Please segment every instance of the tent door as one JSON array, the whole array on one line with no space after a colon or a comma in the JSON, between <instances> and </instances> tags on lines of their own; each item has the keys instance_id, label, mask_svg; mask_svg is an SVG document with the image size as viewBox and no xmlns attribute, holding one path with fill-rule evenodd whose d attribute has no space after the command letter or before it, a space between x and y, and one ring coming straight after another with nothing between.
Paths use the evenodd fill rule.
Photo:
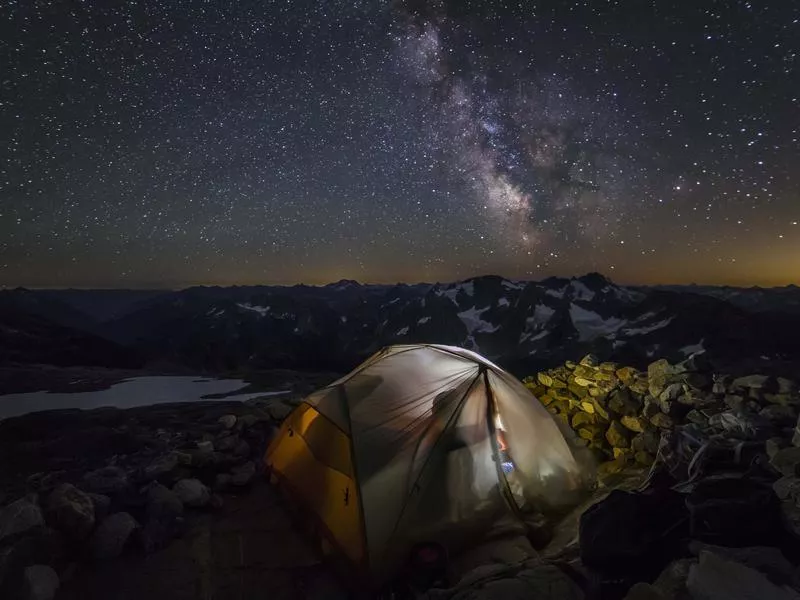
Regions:
<instances>
[{"instance_id":1,"label":"tent door","mask_svg":"<svg viewBox=\"0 0 800 600\"><path fill-rule=\"evenodd\" d=\"M498 479L505 499L512 511L522 519L521 511L525 501L520 488L519 493L514 493L514 487L509 478L515 467L511 456L509 452L508 443L502 427L502 419L499 413L489 382L487 373L484 368L484 380L487 397L487 420L492 448L493 460L496 466Z\"/></svg>"}]
</instances>

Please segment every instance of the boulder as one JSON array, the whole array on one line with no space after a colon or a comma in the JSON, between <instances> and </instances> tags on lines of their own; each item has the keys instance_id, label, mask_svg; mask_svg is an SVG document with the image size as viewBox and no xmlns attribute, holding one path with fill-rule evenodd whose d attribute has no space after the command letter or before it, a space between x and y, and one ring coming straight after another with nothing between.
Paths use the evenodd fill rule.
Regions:
<instances>
[{"instance_id":1,"label":"boulder","mask_svg":"<svg viewBox=\"0 0 800 600\"><path fill-rule=\"evenodd\" d=\"M762 573L736 562L724 559L709 551L700 552L699 563L690 567L686 586L694 600L749 600L767 598L774 600L800 600L800 594L788 587L775 585Z\"/></svg>"},{"instance_id":2,"label":"boulder","mask_svg":"<svg viewBox=\"0 0 800 600\"><path fill-rule=\"evenodd\" d=\"M92 535L90 542L90 548L95 559L102 560L115 558L121 555L132 534L139 526L135 519L128 513L121 512L110 515L102 521Z\"/></svg>"},{"instance_id":3,"label":"boulder","mask_svg":"<svg viewBox=\"0 0 800 600\"><path fill-rule=\"evenodd\" d=\"M787 477L795 477L800 476L800 448L792 446L778 451L769 462L778 472Z\"/></svg>"},{"instance_id":4,"label":"boulder","mask_svg":"<svg viewBox=\"0 0 800 600\"><path fill-rule=\"evenodd\" d=\"M588 354L582 358L579 363L581 366L595 368L599 367L599 360L596 355L592 354Z\"/></svg>"},{"instance_id":5,"label":"boulder","mask_svg":"<svg viewBox=\"0 0 800 600\"><path fill-rule=\"evenodd\" d=\"M768 391L778 391L778 380L767 375L757 375L757 374L738 378L733 380L730 386L734 389L752 389Z\"/></svg>"},{"instance_id":6,"label":"boulder","mask_svg":"<svg viewBox=\"0 0 800 600\"><path fill-rule=\"evenodd\" d=\"M765 546L745 547L730 547L718 546L695 541L689 544L690 551L697 556L706 550L724 559L734 561L743 565L757 570L768 576L774 583L791 585L795 587L800 587L800 573L778 548Z\"/></svg>"},{"instance_id":7,"label":"boulder","mask_svg":"<svg viewBox=\"0 0 800 600\"><path fill-rule=\"evenodd\" d=\"M238 417L237 422L237 427L241 430L245 430L251 427L257 423L259 419L256 415L252 414L246 414Z\"/></svg>"},{"instance_id":8,"label":"boulder","mask_svg":"<svg viewBox=\"0 0 800 600\"><path fill-rule=\"evenodd\" d=\"M180 462L178 456L172 453L169 453L158 458L145 468L144 473L145 477L149 480L155 480L160 479L174 471L179 466Z\"/></svg>"},{"instance_id":9,"label":"boulder","mask_svg":"<svg viewBox=\"0 0 800 600\"><path fill-rule=\"evenodd\" d=\"M198 441L196 445L198 450L201 452L210 453L214 453L215 449L213 442L209 440L202 441Z\"/></svg>"},{"instance_id":10,"label":"boulder","mask_svg":"<svg viewBox=\"0 0 800 600\"><path fill-rule=\"evenodd\" d=\"M220 452L228 452L232 450L237 446L241 439L238 435L226 435L228 436L221 437L217 439L214 445L216 450Z\"/></svg>"},{"instance_id":11,"label":"boulder","mask_svg":"<svg viewBox=\"0 0 800 600\"><path fill-rule=\"evenodd\" d=\"M45 505L45 518L50 525L66 534L69 538L79 541L88 537L95 525L95 508L91 498L83 491L68 483L64 483L54 489L47 498Z\"/></svg>"},{"instance_id":12,"label":"boulder","mask_svg":"<svg viewBox=\"0 0 800 600\"><path fill-rule=\"evenodd\" d=\"M585 425L591 425L596 423L596 419L595 415L585 412L579 411L574 414L571 420L571 427L576 430Z\"/></svg>"},{"instance_id":13,"label":"boulder","mask_svg":"<svg viewBox=\"0 0 800 600\"><path fill-rule=\"evenodd\" d=\"M638 582L631 587L623 600L669 600L666 596L662 595L660 591L652 585L644 582Z\"/></svg>"},{"instance_id":14,"label":"boulder","mask_svg":"<svg viewBox=\"0 0 800 600\"><path fill-rule=\"evenodd\" d=\"M773 490L778 498L783 501L788 500L800 505L800 478L795 476L785 476L773 483Z\"/></svg>"},{"instance_id":15,"label":"boulder","mask_svg":"<svg viewBox=\"0 0 800 600\"><path fill-rule=\"evenodd\" d=\"M606 439L613 448L630 448L630 438L629 431L618 421L614 420L611 423L605 434Z\"/></svg>"},{"instance_id":16,"label":"boulder","mask_svg":"<svg viewBox=\"0 0 800 600\"><path fill-rule=\"evenodd\" d=\"M666 566L653 583L653 587L665 598L670 599L684 598L687 596L686 585L690 567L696 561L685 558L676 560Z\"/></svg>"},{"instance_id":17,"label":"boulder","mask_svg":"<svg viewBox=\"0 0 800 600\"><path fill-rule=\"evenodd\" d=\"M101 494L87 493L87 496L91 499L93 506L95 520L95 524L101 521L108 515L111 503L110 497Z\"/></svg>"},{"instance_id":18,"label":"boulder","mask_svg":"<svg viewBox=\"0 0 800 600\"><path fill-rule=\"evenodd\" d=\"M650 429L643 431L643 433L632 438L631 442L631 446L634 451L637 452L643 451L653 455L657 454L660 444L660 434Z\"/></svg>"},{"instance_id":19,"label":"boulder","mask_svg":"<svg viewBox=\"0 0 800 600\"><path fill-rule=\"evenodd\" d=\"M55 570L51 566L38 564L27 567L24 572L25 595L28 600L53 600L60 584L59 578Z\"/></svg>"},{"instance_id":20,"label":"boulder","mask_svg":"<svg viewBox=\"0 0 800 600\"><path fill-rule=\"evenodd\" d=\"M231 484L232 480L232 475L228 473L220 473L216 475L214 485L214 490L219 491L223 491L228 488Z\"/></svg>"},{"instance_id":21,"label":"boulder","mask_svg":"<svg viewBox=\"0 0 800 600\"><path fill-rule=\"evenodd\" d=\"M639 451L634 454L634 458L637 464L644 466L651 466L655 461L655 457L654 455L644 451Z\"/></svg>"},{"instance_id":22,"label":"boulder","mask_svg":"<svg viewBox=\"0 0 800 600\"><path fill-rule=\"evenodd\" d=\"M538 372L537 375L537 381L542 385L546 387L553 387L553 378L545 372Z\"/></svg>"},{"instance_id":23,"label":"boulder","mask_svg":"<svg viewBox=\"0 0 800 600\"><path fill-rule=\"evenodd\" d=\"M85 474L83 478L84 486L88 491L99 494L110 495L121 492L127 488L129 484L128 478L126 472L121 468L114 466L108 466Z\"/></svg>"},{"instance_id":24,"label":"boulder","mask_svg":"<svg viewBox=\"0 0 800 600\"><path fill-rule=\"evenodd\" d=\"M774 404L766 407L760 410L759 415L764 418L774 423L778 426L791 426L796 422L797 416L793 408L784 405Z\"/></svg>"},{"instance_id":25,"label":"boulder","mask_svg":"<svg viewBox=\"0 0 800 600\"><path fill-rule=\"evenodd\" d=\"M158 483L152 483L145 489L147 501L146 510L148 517L160 519L166 518L170 519L181 515L183 511L183 505L178 495L166 487Z\"/></svg>"},{"instance_id":26,"label":"boulder","mask_svg":"<svg viewBox=\"0 0 800 600\"><path fill-rule=\"evenodd\" d=\"M232 429L236 425L237 419L236 415L230 414L226 414L219 417L218 422L226 429Z\"/></svg>"},{"instance_id":27,"label":"boulder","mask_svg":"<svg viewBox=\"0 0 800 600\"><path fill-rule=\"evenodd\" d=\"M63 564L65 557L65 545L63 537L59 532L47 527L39 527L28 531L12 538L7 538L0 546L0 599L19 597L25 590L25 568L35 565L57 565Z\"/></svg>"},{"instance_id":28,"label":"boulder","mask_svg":"<svg viewBox=\"0 0 800 600\"><path fill-rule=\"evenodd\" d=\"M242 465L234 467L231 471L231 485L239 487L249 485L255 477L256 473L256 467L254 461L248 461Z\"/></svg>"},{"instance_id":29,"label":"boulder","mask_svg":"<svg viewBox=\"0 0 800 600\"><path fill-rule=\"evenodd\" d=\"M0 512L0 541L10 536L28 531L35 528L44 526L45 521L39 506L30 498L26 497L18 500L4 507Z\"/></svg>"},{"instance_id":30,"label":"boulder","mask_svg":"<svg viewBox=\"0 0 800 600\"><path fill-rule=\"evenodd\" d=\"M624 383L628 384L627 383L633 380L638 371L632 367L624 367L617 370L616 373L617 378Z\"/></svg>"},{"instance_id":31,"label":"boulder","mask_svg":"<svg viewBox=\"0 0 800 600\"><path fill-rule=\"evenodd\" d=\"M677 400L684 390L683 384L679 383L671 383L666 386L661 393L658 398L661 403Z\"/></svg>"},{"instance_id":32,"label":"boulder","mask_svg":"<svg viewBox=\"0 0 800 600\"><path fill-rule=\"evenodd\" d=\"M208 505L211 495L209 490L202 482L197 479L181 479L173 486L173 491L184 505L191 507L203 507Z\"/></svg>"},{"instance_id":33,"label":"boulder","mask_svg":"<svg viewBox=\"0 0 800 600\"><path fill-rule=\"evenodd\" d=\"M702 413L696 409L692 409L687 413L685 417L686 421L702 426L708 425L708 418Z\"/></svg>"}]
</instances>

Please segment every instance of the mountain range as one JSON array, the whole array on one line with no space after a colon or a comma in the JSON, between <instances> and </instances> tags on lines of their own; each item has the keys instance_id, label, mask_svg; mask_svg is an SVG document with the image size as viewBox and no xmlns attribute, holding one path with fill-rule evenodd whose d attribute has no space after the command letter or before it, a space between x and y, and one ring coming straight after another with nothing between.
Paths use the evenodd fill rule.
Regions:
<instances>
[{"instance_id":1,"label":"mountain range","mask_svg":"<svg viewBox=\"0 0 800 600\"><path fill-rule=\"evenodd\" d=\"M386 344L422 342L451 344L473 349L516 373L528 373L592 351L602 358L639 366L661 356L675 361L704 350L727 370L793 369L800 361L800 290L794 286L773 289L694 286L622 286L594 273L574 278L551 278L540 281L513 281L497 276L482 276L455 283L382 285L365 285L346 280L324 286L270 286L194 287L179 291L105 290L30 290L19 288L0 291L0 363L35 363L119 366L172 365L213 372L278 368L345 371Z\"/></svg>"}]
</instances>

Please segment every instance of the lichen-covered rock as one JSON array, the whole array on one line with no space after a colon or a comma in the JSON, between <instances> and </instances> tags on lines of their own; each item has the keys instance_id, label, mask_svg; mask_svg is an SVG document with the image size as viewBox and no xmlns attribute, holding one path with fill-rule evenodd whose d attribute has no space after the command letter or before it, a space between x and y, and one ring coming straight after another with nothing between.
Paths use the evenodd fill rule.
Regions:
<instances>
[{"instance_id":1,"label":"lichen-covered rock","mask_svg":"<svg viewBox=\"0 0 800 600\"><path fill-rule=\"evenodd\" d=\"M630 437L629 432L619 421L613 420L605 433L606 439L613 448L630 448Z\"/></svg>"},{"instance_id":2,"label":"lichen-covered rock","mask_svg":"<svg viewBox=\"0 0 800 600\"><path fill-rule=\"evenodd\" d=\"M540 384L546 387L553 387L553 378L545 372L538 372L537 375L537 379Z\"/></svg>"},{"instance_id":3,"label":"lichen-covered rock","mask_svg":"<svg viewBox=\"0 0 800 600\"><path fill-rule=\"evenodd\" d=\"M644 466L648 466L652 465L655 461L655 457L654 455L644 451L639 451L634 454L634 458L637 464Z\"/></svg>"},{"instance_id":4,"label":"lichen-covered rock","mask_svg":"<svg viewBox=\"0 0 800 600\"><path fill-rule=\"evenodd\" d=\"M571 427L576 430L585 425L591 425L595 424L597 420L594 414L587 413L587 412L580 411L575 413L572 417L571 423Z\"/></svg>"},{"instance_id":5,"label":"lichen-covered rock","mask_svg":"<svg viewBox=\"0 0 800 600\"><path fill-rule=\"evenodd\" d=\"M651 424L659 428L664 429L672 429L674 426L674 422L672 418L667 415L663 413L659 412L652 417L650 419Z\"/></svg>"},{"instance_id":6,"label":"lichen-covered rock","mask_svg":"<svg viewBox=\"0 0 800 600\"><path fill-rule=\"evenodd\" d=\"M39 507L32 499L26 497L18 500L6 506L0 512L0 540L16 534L24 532L35 528L44 526L45 520Z\"/></svg>"},{"instance_id":7,"label":"lichen-covered rock","mask_svg":"<svg viewBox=\"0 0 800 600\"><path fill-rule=\"evenodd\" d=\"M624 416L637 416L642 408L641 402L635 398L632 392L626 388L620 388L610 393L608 399L608 408L616 414Z\"/></svg>"},{"instance_id":8,"label":"lichen-covered rock","mask_svg":"<svg viewBox=\"0 0 800 600\"><path fill-rule=\"evenodd\" d=\"M91 532L95 525L95 508L92 499L83 491L68 483L64 483L54 489L49 495L45 503L45 516L48 523L53 527L63 532L71 539L80 541L86 538Z\"/></svg>"},{"instance_id":9,"label":"lichen-covered rock","mask_svg":"<svg viewBox=\"0 0 800 600\"><path fill-rule=\"evenodd\" d=\"M622 416L620 419L620 423L627 429L634 432L641 433L645 430L647 426L647 422L644 418L636 416Z\"/></svg>"},{"instance_id":10,"label":"lichen-covered rock","mask_svg":"<svg viewBox=\"0 0 800 600\"><path fill-rule=\"evenodd\" d=\"M144 473L145 477L151 480L158 479L169 474L177 468L179 464L179 459L174 453L170 453L157 458L145 468Z\"/></svg>"},{"instance_id":11,"label":"lichen-covered rock","mask_svg":"<svg viewBox=\"0 0 800 600\"><path fill-rule=\"evenodd\" d=\"M581 366L597 368L599 364L599 360L596 355L592 354L588 354L582 358L579 363Z\"/></svg>"},{"instance_id":12,"label":"lichen-covered rock","mask_svg":"<svg viewBox=\"0 0 800 600\"><path fill-rule=\"evenodd\" d=\"M136 520L129 513L121 512L110 515L102 521L92 535L90 542L90 548L95 559L102 560L115 558L121 555L132 534L139 526Z\"/></svg>"}]
</instances>

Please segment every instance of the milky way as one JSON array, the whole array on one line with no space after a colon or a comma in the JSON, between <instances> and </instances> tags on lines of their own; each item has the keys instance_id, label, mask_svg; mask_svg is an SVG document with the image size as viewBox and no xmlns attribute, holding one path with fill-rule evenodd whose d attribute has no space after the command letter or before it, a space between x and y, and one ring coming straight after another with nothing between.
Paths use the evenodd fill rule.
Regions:
<instances>
[{"instance_id":1,"label":"milky way","mask_svg":"<svg viewBox=\"0 0 800 600\"><path fill-rule=\"evenodd\" d=\"M622 282L788 283L800 279L800 78L797 67L800 5L790 2L572 2L439 1L153 2L116 4L87 0L81 3L8 1L0 20L0 285L177 287L195 284L323 283L345 277L369 282L453 280L489 272L523 279L601 271Z\"/></svg>"}]
</instances>

